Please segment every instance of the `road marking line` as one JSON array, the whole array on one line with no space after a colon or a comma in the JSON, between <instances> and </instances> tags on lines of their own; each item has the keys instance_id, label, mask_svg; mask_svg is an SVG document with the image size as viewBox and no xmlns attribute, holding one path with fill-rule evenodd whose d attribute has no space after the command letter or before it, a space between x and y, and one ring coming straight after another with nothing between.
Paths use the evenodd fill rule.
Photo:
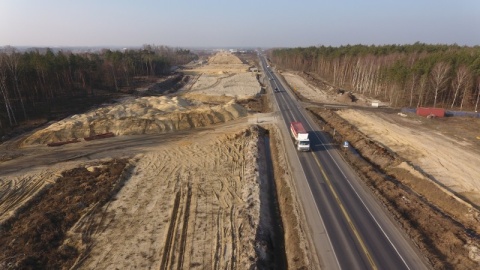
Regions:
<instances>
[{"instance_id":1,"label":"road marking line","mask_svg":"<svg viewBox=\"0 0 480 270\"><path fill-rule=\"evenodd\" d=\"M344 178L347 182L358 198L370 215L375 222L378 227L382 232L404 264L409 270L411 269L403 257L399 252L397 248L393 243L390 238L384 230L377 220L358 193L337 162L333 157L329 150L324 146L329 144L324 144L323 147L331 159L342 174ZM320 142L321 140L318 134L314 134ZM309 123L307 121L307 123L312 130L313 130ZM332 143L331 143L332 146L334 144ZM325 138L324 136L321 137Z\"/></svg>"},{"instance_id":2,"label":"road marking line","mask_svg":"<svg viewBox=\"0 0 480 270\"><path fill-rule=\"evenodd\" d=\"M404 264L407 268L407 269L411 269L397 248L377 220L365 203L355 189L352 184L331 154L329 150L326 147L326 145L334 145L332 142L327 144L320 144L326 151L342 174L347 182L355 193L357 197L361 202L370 215L391 245L401 259ZM300 114L306 121L306 123L310 129L310 130L314 130L310 122L312 119L306 115L298 108ZM290 88L286 87L285 90L292 100L296 102L296 98L292 97ZM318 140L322 142L318 135L314 133ZM282 98L285 100L285 96L284 98L282 94ZM288 102L285 101L286 103L288 106ZM276 99L277 104L278 106L278 102ZM318 164L318 159L317 162ZM323 169L322 172L323 174Z\"/></svg>"},{"instance_id":3,"label":"road marking line","mask_svg":"<svg viewBox=\"0 0 480 270\"><path fill-rule=\"evenodd\" d=\"M361 237L358 232L350 218L345 208L339 198L324 170L323 167L320 162L316 156L313 152L311 152L317 164L320 169L322 174L324 177L325 181L329 187L329 188L333 194L337 202L340 207L342 212L348 223L351 229L355 235L359 243L369 262L373 269L378 269Z\"/></svg>"}]
</instances>

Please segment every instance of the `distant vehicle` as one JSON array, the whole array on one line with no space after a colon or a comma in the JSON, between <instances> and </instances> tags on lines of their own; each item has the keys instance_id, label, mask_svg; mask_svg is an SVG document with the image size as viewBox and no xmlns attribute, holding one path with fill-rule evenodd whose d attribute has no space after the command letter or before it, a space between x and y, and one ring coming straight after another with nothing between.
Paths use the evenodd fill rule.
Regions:
<instances>
[{"instance_id":1,"label":"distant vehicle","mask_svg":"<svg viewBox=\"0 0 480 270\"><path fill-rule=\"evenodd\" d=\"M308 133L303 126L301 122L291 122L290 127L290 129L292 136L295 140L295 144L298 151L310 151L310 142L308 137Z\"/></svg>"}]
</instances>

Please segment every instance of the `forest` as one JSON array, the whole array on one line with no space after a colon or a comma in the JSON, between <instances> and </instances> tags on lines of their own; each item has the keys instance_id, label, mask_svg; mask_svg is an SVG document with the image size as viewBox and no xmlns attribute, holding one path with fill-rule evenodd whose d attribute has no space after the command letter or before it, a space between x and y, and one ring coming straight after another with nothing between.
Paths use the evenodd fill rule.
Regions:
<instances>
[{"instance_id":1,"label":"forest","mask_svg":"<svg viewBox=\"0 0 480 270\"><path fill-rule=\"evenodd\" d=\"M395 107L437 107L454 110L471 111L478 111L480 95L480 46L469 47L456 45L431 45L418 42L410 45L384 45L380 46L352 45L337 47L324 46L316 47L275 49L269 52L269 58L279 69L287 69L310 73L314 74L338 88L360 94L386 102Z\"/></svg>"},{"instance_id":2,"label":"forest","mask_svg":"<svg viewBox=\"0 0 480 270\"><path fill-rule=\"evenodd\" d=\"M169 74L173 66L184 64L189 62L198 56L185 49L175 49L163 46L144 45L142 48L136 49L114 50L106 49L96 52L86 52L78 53L60 50L55 51L49 48L39 48L26 50L22 52L11 46L0 48L0 137L14 128L31 120L42 118L48 120L58 117L57 112L75 108L84 109L89 106L103 101L108 94L131 92L135 87L136 82L150 78Z\"/></svg>"}]
</instances>

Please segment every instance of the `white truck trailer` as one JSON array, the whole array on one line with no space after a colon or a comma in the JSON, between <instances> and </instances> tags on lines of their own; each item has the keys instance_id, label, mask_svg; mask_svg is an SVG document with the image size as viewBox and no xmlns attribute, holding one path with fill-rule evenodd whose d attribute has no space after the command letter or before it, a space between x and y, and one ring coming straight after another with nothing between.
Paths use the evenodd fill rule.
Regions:
<instances>
[{"instance_id":1,"label":"white truck trailer","mask_svg":"<svg viewBox=\"0 0 480 270\"><path fill-rule=\"evenodd\" d=\"M295 143L297 150L302 151L309 151L310 149L310 142L308 137L308 133L303 126L301 122L291 122L290 126L290 130L292 135L295 140Z\"/></svg>"}]
</instances>

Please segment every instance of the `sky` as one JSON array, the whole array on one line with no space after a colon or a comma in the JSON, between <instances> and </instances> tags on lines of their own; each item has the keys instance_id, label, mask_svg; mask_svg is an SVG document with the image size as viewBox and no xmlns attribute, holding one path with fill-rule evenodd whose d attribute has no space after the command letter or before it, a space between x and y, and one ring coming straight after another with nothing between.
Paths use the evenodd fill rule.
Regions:
<instances>
[{"instance_id":1,"label":"sky","mask_svg":"<svg viewBox=\"0 0 480 270\"><path fill-rule=\"evenodd\" d=\"M480 0L299 0L295 1L279 0L247 0L241 1L219 0L43 0L0 0L0 45L45 47L68 46L141 46L145 44L162 45L173 47L262 47L266 48L281 47L338 46L350 44L378 45L391 44L412 44L418 42L433 44L454 44L471 46L480 45Z\"/></svg>"}]
</instances>

